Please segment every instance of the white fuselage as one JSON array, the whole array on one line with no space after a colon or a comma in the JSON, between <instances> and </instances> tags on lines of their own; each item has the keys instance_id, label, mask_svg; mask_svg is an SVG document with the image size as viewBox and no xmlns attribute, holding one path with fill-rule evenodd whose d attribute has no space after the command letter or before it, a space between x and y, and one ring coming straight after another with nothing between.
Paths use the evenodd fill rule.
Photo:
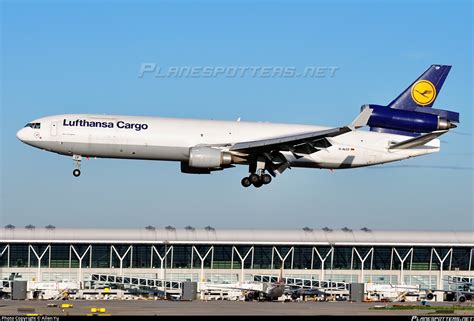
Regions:
<instances>
[{"instance_id":1,"label":"white fuselage","mask_svg":"<svg viewBox=\"0 0 474 321\"><path fill-rule=\"evenodd\" d=\"M18 131L17 137L25 143L41 149L65 155L77 155L106 158L161 160L188 162L190 148L199 145L214 145L224 150L235 143L251 141L323 130L329 127L258 122L224 121L149 117L104 115L69 114L44 117L32 122L41 124L35 128L25 127ZM332 138L327 138L333 146L297 159L291 152L282 152L289 161L291 166L335 169L365 166L395 161L439 151L439 140L436 139L420 147L402 150L388 150L391 143L404 141L411 137L359 130L355 130Z\"/></svg>"}]
</instances>

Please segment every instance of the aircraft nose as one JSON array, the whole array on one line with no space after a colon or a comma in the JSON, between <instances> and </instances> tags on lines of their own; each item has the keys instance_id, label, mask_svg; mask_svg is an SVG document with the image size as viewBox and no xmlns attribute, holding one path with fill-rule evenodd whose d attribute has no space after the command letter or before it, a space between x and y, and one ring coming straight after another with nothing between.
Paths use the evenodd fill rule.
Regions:
<instances>
[{"instance_id":1,"label":"aircraft nose","mask_svg":"<svg viewBox=\"0 0 474 321\"><path fill-rule=\"evenodd\" d=\"M20 141L25 142L23 141L27 140L27 128L24 128L20 129L16 134L16 136Z\"/></svg>"}]
</instances>

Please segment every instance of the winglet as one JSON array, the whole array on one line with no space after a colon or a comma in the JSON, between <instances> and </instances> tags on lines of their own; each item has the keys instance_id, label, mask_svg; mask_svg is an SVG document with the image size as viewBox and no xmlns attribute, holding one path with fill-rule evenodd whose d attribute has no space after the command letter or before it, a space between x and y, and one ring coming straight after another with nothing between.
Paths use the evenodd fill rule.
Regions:
<instances>
[{"instance_id":1,"label":"winglet","mask_svg":"<svg viewBox=\"0 0 474 321\"><path fill-rule=\"evenodd\" d=\"M358 128L366 126L369 119L372 114L373 109L370 108L366 108L362 110L362 111L351 123L348 127L352 130L354 130Z\"/></svg>"}]
</instances>

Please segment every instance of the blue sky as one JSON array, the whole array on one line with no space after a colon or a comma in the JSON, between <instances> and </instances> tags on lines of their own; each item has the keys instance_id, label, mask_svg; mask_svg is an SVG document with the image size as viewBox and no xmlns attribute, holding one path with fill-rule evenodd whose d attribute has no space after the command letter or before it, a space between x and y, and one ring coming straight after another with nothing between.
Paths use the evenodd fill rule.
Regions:
<instances>
[{"instance_id":1,"label":"blue sky","mask_svg":"<svg viewBox=\"0 0 474 321\"><path fill-rule=\"evenodd\" d=\"M185 226L227 228L293 228L312 227L394 229L473 230L473 158L472 5L470 1L361 1L317 1L313 2L289 1L232 2L204 1L153 2L149 1L1 1L1 96L1 224L100 227ZM442 151L438 154L372 168L336 171L303 169L290 170L262 189L243 189L239 182L248 169L240 167L206 176L179 174L179 163L101 159L84 161L80 180L72 177L73 162L69 158L31 148L18 141L14 133L27 122L42 116L66 113L101 113L248 120L329 125L337 126L350 122L364 103L388 104L432 63L454 65L435 104L436 108L461 112L461 124L456 130L442 137ZM172 66L286 66L301 70L308 66L334 66L338 68L334 77L313 78L309 77L168 78L138 77L141 64L150 62L166 68Z\"/></svg>"}]
</instances>

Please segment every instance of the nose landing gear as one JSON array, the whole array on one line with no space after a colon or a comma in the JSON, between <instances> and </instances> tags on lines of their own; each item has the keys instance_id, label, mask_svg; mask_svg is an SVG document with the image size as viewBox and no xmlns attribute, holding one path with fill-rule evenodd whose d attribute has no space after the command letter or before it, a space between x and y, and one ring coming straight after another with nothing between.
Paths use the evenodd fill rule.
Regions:
<instances>
[{"instance_id":1,"label":"nose landing gear","mask_svg":"<svg viewBox=\"0 0 474 321\"><path fill-rule=\"evenodd\" d=\"M80 169L81 163L81 159L82 159L81 155L73 155L73 159L75 163L75 167L76 167L73 171L73 176L78 177L79 177L81 173Z\"/></svg>"}]
</instances>

